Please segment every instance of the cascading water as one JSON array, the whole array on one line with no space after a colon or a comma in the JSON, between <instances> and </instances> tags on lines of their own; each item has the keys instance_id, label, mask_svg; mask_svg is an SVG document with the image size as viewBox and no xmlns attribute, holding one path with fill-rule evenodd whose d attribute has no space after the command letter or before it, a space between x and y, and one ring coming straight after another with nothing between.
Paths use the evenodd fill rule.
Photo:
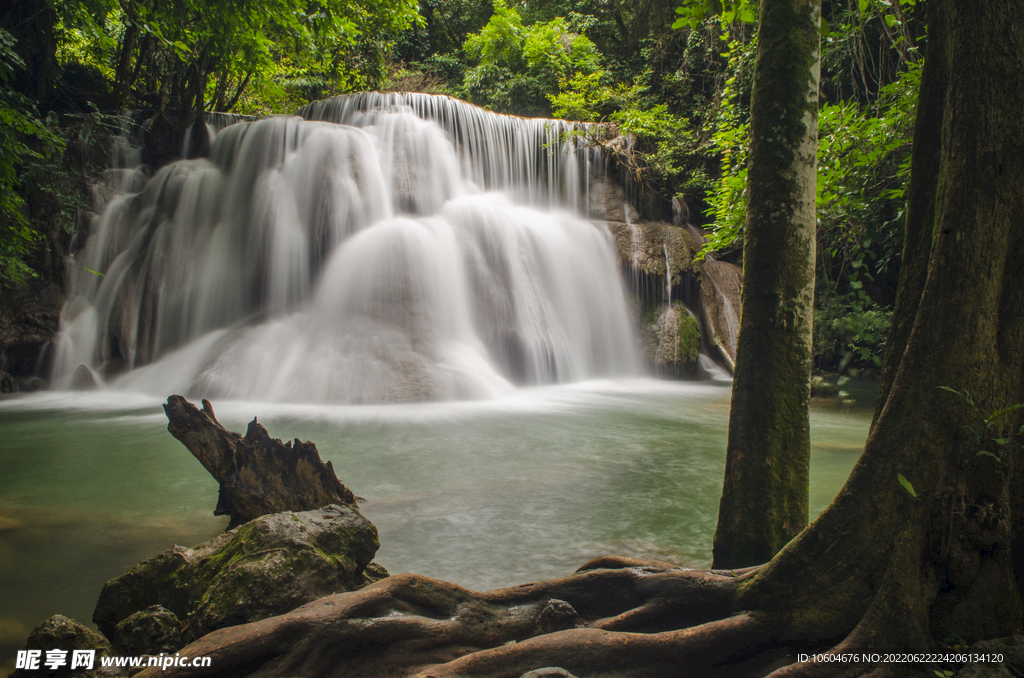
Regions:
<instances>
[{"instance_id":1,"label":"cascading water","mask_svg":"<svg viewBox=\"0 0 1024 678\"><path fill-rule=\"evenodd\" d=\"M642 373L609 234L572 211L584 203L587 177L595 158L572 140L570 123L499 116L446 97L370 93L343 97L304 108L300 117L275 117L214 129L209 159L181 160L159 170L139 193L115 197L96 221L84 251L77 255L55 363L55 383L66 387L82 363L120 387L166 395L172 391L219 398L348 403L485 398L507 393L515 386Z\"/></svg>"}]
</instances>

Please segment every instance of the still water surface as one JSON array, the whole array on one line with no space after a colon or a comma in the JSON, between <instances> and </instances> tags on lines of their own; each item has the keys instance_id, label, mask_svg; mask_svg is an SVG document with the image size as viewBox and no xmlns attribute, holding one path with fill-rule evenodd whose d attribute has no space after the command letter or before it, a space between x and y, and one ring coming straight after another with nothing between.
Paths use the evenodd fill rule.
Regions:
<instances>
[{"instance_id":1,"label":"still water surface","mask_svg":"<svg viewBox=\"0 0 1024 678\"><path fill-rule=\"evenodd\" d=\"M381 547L376 559L393 573L417 572L483 590L568 574L592 557L611 553L658 559L689 567L708 567L722 481L729 402L729 384L638 380L596 382L521 390L506 399L479 402L373 406L312 406L216 402L218 420L237 431L256 415L275 438L312 440L346 485L365 500L361 510L379 528ZM103 582L174 544L193 546L224 530L228 518L212 516L218 484L167 430L160 400L110 391L86 394L52 393L0 400L0 655L0 667L36 623L57 612L88 623ZM870 421L871 394L864 392L850 411L826 403L812 406L811 515L816 516L836 495L861 451Z\"/></svg>"}]
</instances>

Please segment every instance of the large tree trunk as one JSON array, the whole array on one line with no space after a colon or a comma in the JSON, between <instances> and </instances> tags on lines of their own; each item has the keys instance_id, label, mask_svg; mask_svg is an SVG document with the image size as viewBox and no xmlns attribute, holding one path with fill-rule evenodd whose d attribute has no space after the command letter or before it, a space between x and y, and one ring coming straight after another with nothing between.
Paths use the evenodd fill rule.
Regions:
<instances>
[{"instance_id":1,"label":"large tree trunk","mask_svg":"<svg viewBox=\"0 0 1024 678\"><path fill-rule=\"evenodd\" d=\"M326 598L281 617L213 632L182 651L183 656L212 656L211 669L148 670L143 677L251 675L268 676L464 676L516 678L530 670L557 665L581 678L612 676L751 676L770 671L786 652L927 652L1024 631L1020 573L1024 522L1024 475L1019 432L1024 410L1010 411L984 430L982 418L1024 400L1024 115L1024 16L1017 0L931 0L932 23L919 114L924 119L941 102L941 124L919 124L915 136L915 160L938 142L937 169L915 165L910 201L919 223L908 229L907 250L918 273L905 276L896 313L914 316L887 355L885 396L858 464L832 506L765 565L744 570L699 572L621 559L603 559L564 579L479 594L414 574L392 577L360 591ZM770 677L930 675L943 664L868 663L807 661L778 667ZM915 497L899 480L900 474L912 484ZM971 401L942 387L970 393Z\"/></svg>"},{"instance_id":2,"label":"large tree trunk","mask_svg":"<svg viewBox=\"0 0 1024 678\"><path fill-rule=\"evenodd\" d=\"M767 561L807 525L810 442L808 414L811 368L815 246L815 207L820 0L762 0L751 111L751 132L744 245L742 308L730 418L725 477L714 547L715 568L752 566Z\"/></svg>"}]
</instances>

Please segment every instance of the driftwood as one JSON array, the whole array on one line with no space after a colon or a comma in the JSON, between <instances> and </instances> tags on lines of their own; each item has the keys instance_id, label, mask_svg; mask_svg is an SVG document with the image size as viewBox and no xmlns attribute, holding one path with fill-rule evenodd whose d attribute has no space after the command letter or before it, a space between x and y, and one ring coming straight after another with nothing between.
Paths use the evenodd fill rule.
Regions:
<instances>
[{"instance_id":1,"label":"driftwood","mask_svg":"<svg viewBox=\"0 0 1024 678\"><path fill-rule=\"evenodd\" d=\"M254 417L244 437L223 427L217 420L209 402L203 399L201 411L182 397L175 395L169 397L164 409L169 421L168 431L186 446L220 484L219 498L214 514L231 516L228 530L264 515L288 511L304 511L322 508L332 504L356 506L355 496L337 477L331 463L322 461L314 444L297 440L287 443L271 438L266 430Z\"/></svg>"}]
</instances>

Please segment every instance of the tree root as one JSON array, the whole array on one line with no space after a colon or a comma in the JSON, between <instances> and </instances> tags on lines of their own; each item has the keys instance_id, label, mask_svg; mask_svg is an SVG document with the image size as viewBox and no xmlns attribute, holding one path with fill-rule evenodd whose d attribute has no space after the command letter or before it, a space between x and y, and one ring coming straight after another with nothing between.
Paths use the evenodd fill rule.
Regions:
<instances>
[{"instance_id":1,"label":"tree root","mask_svg":"<svg viewBox=\"0 0 1024 678\"><path fill-rule=\"evenodd\" d=\"M942 580L924 557L930 547L927 513L910 510L885 520L853 521L823 516L766 566L734 571L683 570L664 563L623 558L600 558L568 577L479 593L421 575L394 575L360 590L319 599L287 614L210 633L180 651L187 657L210 656L210 668L170 667L165 671L147 669L140 678L175 677L332 678L517 678L536 669L556 666L579 678L685 678L689 676L799 678L824 678L872 675L931 675L931 665L906 666L844 661L795 663L797 654L850 654L933 651L930 613ZM856 515L856 492L841 495L833 506L839 515Z\"/></svg>"},{"instance_id":2,"label":"tree root","mask_svg":"<svg viewBox=\"0 0 1024 678\"><path fill-rule=\"evenodd\" d=\"M792 649L779 644L780 620L735 609L738 589L758 570L727 572L684 570L654 562L604 557L566 578L480 593L418 575L396 575L358 591L326 597L281 616L213 632L180 651L183 656L211 656L210 668L172 667L165 671L148 670L140 676L303 676L313 678L370 676L512 678L541 667L558 666L578 676L640 676L660 677L764 675Z\"/></svg>"}]
</instances>

